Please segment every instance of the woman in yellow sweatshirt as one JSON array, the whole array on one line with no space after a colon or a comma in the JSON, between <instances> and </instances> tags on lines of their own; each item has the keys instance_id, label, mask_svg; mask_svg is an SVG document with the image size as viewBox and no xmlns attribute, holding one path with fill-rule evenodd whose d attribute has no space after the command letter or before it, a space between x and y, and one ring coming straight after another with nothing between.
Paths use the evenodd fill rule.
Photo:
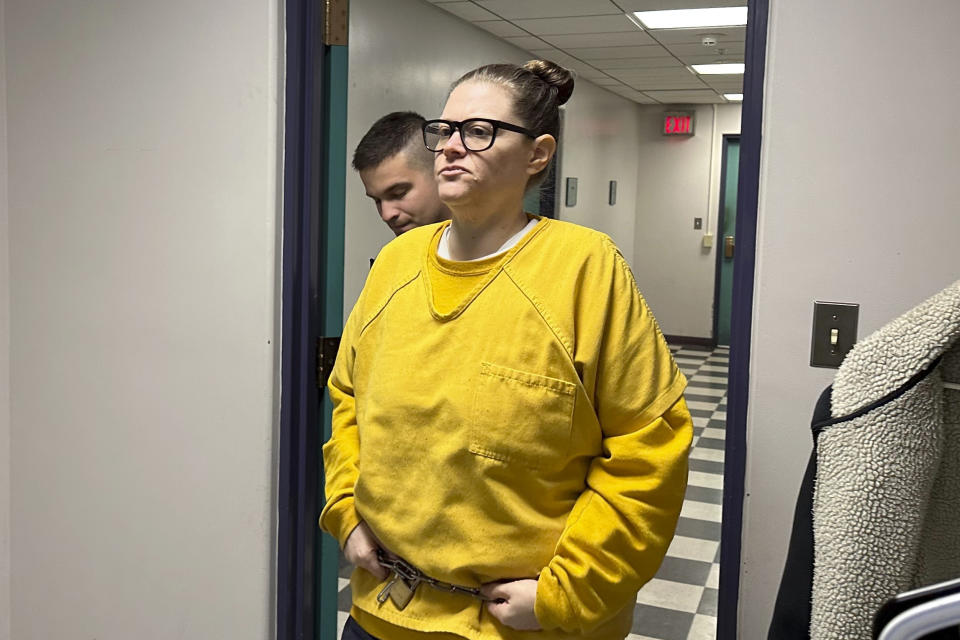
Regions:
<instances>
[{"instance_id":1,"label":"woman in yellow sweatshirt","mask_svg":"<svg viewBox=\"0 0 960 640\"><path fill-rule=\"evenodd\" d=\"M424 124L424 143L434 152L439 195L452 212L453 220L408 231L383 248L348 319L328 389L334 404L333 435L323 448L327 499L320 526L337 538L355 569L351 578L353 605L345 637L387 640L566 640L576 638L621 640L629 633L637 590L655 575L673 535L685 490L692 423L682 396L685 383L621 253L606 235L582 227L523 213L523 193L540 182L557 148L558 110L574 89L571 73L550 62L533 61L523 66L490 65L471 71L454 84L440 119Z\"/></svg>"}]
</instances>

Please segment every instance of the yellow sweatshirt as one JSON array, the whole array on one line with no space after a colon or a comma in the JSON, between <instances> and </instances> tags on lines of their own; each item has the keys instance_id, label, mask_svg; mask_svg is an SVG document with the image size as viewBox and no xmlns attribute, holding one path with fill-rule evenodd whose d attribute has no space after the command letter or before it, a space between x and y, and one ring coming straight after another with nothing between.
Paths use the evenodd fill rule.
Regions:
<instances>
[{"instance_id":1,"label":"yellow sweatshirt","mask_svg":"<svg viewBox=\"0 0 960 640\"><path fill-rule=\"evenodd\" d=\"M636 591L656 573L674 532L685 489L692 424L682 396L685 384L620 252L604 234L545 218L478 280L459 303L437 311L429 273L430 261L445 223L417 228L384 247L348 320L328 388L334 405L333 436L323 447L327 500L319 523L343 544L356 525L364 519L385 547L439 580L469 586L505 579L538 578L535 612L543 631L518 632L498 623L475 598L421 587L405 610L375 600L381 586L368 572L356 569L351 580L355 612L362 625L375 635L392 625L416 632L441 632L474 640L568 639L622 640L630 630Z\"/></svg>"}]
</instances>

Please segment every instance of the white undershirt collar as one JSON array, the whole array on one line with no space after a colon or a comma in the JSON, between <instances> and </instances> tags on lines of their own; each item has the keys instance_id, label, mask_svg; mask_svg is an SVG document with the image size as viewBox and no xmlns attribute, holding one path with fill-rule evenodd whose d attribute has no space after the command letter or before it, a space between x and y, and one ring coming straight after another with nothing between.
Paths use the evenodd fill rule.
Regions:
<instances>
[{"instance_id":1,"label":"white undershirt collar","mask_svg":"<svg viewBox=\"0 0 960 640\"><path fill-rule=\"evenodd\" d=\"M510 237L494 252L481 257L460 262L474 262L484 260L501 254L513 248L523 237L532 228L539 222L539 218L531 218L525 226L519 231ZM437 254L442 259L453 261L450 256L449 243L449 234L452 225L448 225L444 230L438 245Z\"/></svg>"}]
</instances>

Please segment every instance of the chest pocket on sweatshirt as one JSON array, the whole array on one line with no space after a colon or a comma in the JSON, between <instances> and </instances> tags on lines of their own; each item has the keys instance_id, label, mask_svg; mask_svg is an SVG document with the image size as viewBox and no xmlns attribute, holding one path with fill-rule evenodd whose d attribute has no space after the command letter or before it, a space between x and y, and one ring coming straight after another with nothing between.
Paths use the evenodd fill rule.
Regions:
<instances>
[{"instance_id":1,"label":"chest pocket on sweatshirt","mask_svg":"<svg viewBox=\"0 0 960 640\"><path fill-rule=\"evenodd\" d=\"M576 386L570 382L483 362L481 367L479 384L474 397L469 451L475 455L538 469L550 470L562 466L569 451Z\"/></svg>"}]
</instances>

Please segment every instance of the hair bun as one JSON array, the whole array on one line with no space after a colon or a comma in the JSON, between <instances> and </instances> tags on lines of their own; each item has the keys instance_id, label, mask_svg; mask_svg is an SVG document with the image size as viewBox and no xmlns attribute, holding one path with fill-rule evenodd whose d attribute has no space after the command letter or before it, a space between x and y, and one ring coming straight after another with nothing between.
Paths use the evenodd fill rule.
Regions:
<instances>
[{"instance_id":1,"label":"hair bun","mask_svg":"<svg viewBox=\"0 0 960 640\"><path fill-rule=\"evenodd\" d=\"M558 102L559 106L565 104L571 96L574 88L574 79L573 75L570 71L551 61L538 59L529 61L523 65L524 69L534 74L548 84L557 89Z\"/></svg>"}]
</instances>

